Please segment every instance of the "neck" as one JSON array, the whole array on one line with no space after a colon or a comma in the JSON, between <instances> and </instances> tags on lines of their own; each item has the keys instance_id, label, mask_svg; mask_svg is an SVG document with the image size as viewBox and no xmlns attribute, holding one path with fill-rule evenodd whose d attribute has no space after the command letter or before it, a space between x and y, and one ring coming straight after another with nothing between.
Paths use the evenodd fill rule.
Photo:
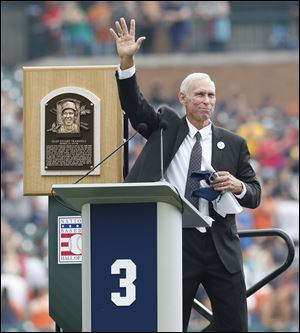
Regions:
<instances>
[{"instance_id":1,"label":"neck","mask_svg":"<svg viewBox=\"0 0 300 333\"><path fill-rule=\"evenodd\" d=\"M73 124L71 125L65 125L65 129L66 131L70 131L73 130Z\"/></svg>"},{"instance_id":2,"label":"neck","mask_svg":"<svg viewBox=\"0 0 300 333\"><path fill-rule=\"evenodd\" d=\"M194 119L191 119L187 118L191 124L199 130L203 128L208 126L210 124L210 120L209 119L202 121L198 121Z\"/></svg>"}]
</instances>

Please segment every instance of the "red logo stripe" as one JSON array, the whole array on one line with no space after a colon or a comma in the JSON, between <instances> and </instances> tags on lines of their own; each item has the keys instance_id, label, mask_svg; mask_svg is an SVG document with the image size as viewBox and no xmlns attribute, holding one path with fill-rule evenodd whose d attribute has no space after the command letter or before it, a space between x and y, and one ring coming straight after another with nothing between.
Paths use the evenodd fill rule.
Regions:
<instances>
[{"instance_id":1,"label":"red logo stripe","mask_svg":"<svg viewBox=\"0 0 300 333\"><path fill-rule=\"evenodd\" d=\"M59 236L61 236L61 238L70 238L74 235L78 235L77 234L81 235L81 233L63 233Z\"/></svg>"},{"instance_id":2,"label":"red logo stripe","mask_svg":"<svg viewBox=\"0 0 300 333\"><path fill-rule=\"evenodd\" d=\"M69 251L61 251L61 256L78 256L82 254L74 254L73 252Z\"/></svg>"}]
</instances>

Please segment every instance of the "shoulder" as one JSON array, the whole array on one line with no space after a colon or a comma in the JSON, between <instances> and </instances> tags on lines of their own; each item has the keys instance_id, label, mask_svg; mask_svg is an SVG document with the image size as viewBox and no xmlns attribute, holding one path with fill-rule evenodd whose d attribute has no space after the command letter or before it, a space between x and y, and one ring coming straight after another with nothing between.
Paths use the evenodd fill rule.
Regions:
<instances>
[{"instance_id":1,"label":"shoulder","mask_svg":"<svg viewBox=\"0 0 300 333\"><path fill-rule=\"evenodd\" d=\"M64 130L64 126L65 125L61 124L57 131L58 133L62 133Z\"/></svg>"},{"instance_id":2,"label":"shoulder","mask_svg":"<svg viewBox=\"0 0 300 333\"><path fill-rule=\"evenodd\" d=\"M161 104L158 109L158 113L161 115L161 119L162 119L170 121L178 121L182 119L177 111L169 106L165 104Z\"/></svg>"},{"instance_id":3,"label":"shoulder","mask_svg":"<svg viewBox=\"0 0 300 333\"><path fill-rule=\"evenodd\" d=\"M220 137L226 138L232 140L236 142L241 142L239 143L246 142L244 138L237 134L231 131L224 128L219 127L214 125L212 125L212 130L214 135Z\"/></svg>"}]
</instances>

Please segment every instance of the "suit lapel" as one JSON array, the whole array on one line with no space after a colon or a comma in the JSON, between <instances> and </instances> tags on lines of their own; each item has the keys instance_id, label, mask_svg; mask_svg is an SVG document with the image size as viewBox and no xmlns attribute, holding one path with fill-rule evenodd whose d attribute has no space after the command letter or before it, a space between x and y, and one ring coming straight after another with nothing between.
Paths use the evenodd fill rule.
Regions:
<instances>
[{"instance_id":1,"label":"suit lapel","mask_svg":"<svg viewBox=\"0 0 300 333\"><path fill-rule=\"evenodd\" d=\"M216 171L220 170L222 162L223 154L222 144L224 144L223 139L222 133L221 133L220 129L212 125L212 161L211 163L213 167Z\"/></svg>"},{"instance_id":2,"label":"suit lapel","mask_svg":"<svg viewBox=\"0 0 300 333\"><path fill-rule=\"evenodd\" d=\"M183 117L179 126L178 131L176 138L175 145L174 143L171 159L172 160L180 146L185 138L189 131L189 129L186 121L186 117Z\"/></svg>"},{"instance_id":3,"label":"suit lapel","mask_svg":"<svg viewBox=\"0 0 300 333\"><path fill-rule=\"evenodd\" d=\"M212 159L211 163L214 169L216 170L220 170L222 163L223 153L223 149L218 148L218 142L220 147L220 144L224 143L223 141L223 137L222 133L219 128L213 125L212 126ZM181 122L179 126L178 131L172 153L171 160L172 160L180 146L185 138L189 131L189 129L186 121L186 117L184 117Z\"/></svg>"}]
</instances>

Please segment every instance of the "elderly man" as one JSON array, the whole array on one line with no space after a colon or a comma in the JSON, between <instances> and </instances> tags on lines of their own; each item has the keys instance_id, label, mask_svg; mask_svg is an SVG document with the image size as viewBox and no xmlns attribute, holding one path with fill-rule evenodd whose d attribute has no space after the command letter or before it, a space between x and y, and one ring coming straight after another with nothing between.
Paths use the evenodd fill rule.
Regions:
<instances>
[{"instance_id":1,"label":"elderly man","mask_svg":"<svg viewBox=\"0 0 300 333\"><path fill-rule=\"evenodd\" d=\"M261 187L250 164L250 156L245 140L237 135L214 125L211 120L216 101L216 86L207 73L194 73L187 76L180 86L178 97L186 112L186 116L182 118L173 109L163 106L157 113L143 96L138 87L135 71L134 57L146 37L141 37L135 40L135 21L131 20L129 30L123 17L116 24L116 30L109 29L115 39L120 61L120 66L117 73L117 81L122 109L127 113L133 127L138 128L139 123L147 123L147 132L143 134L147 141L143 150L126 178L127 182L141 182L158 181L160 177L159 155L157 151L160 134L160 124L163 120L169 124L164 133L164 154L165 178L203 214L211 216L214 220L211 228L204 229L189 228L183 229L183 329L187 330L190 315L194 297L200 284L204 286L212 305L213 321L207 331L222 332L248 332L247 317L246 288L244 279L241 248L235 221L235 214L220 215L213 207L211 202L203 198L196 198L190 195L194 185L190 181L192 171L205 170L206 165L212 165L217 172L217 178L211 179L210 186L217 192L230 192L243 207L256 208L260 202Z\"/></svg>"}]
</instances>

